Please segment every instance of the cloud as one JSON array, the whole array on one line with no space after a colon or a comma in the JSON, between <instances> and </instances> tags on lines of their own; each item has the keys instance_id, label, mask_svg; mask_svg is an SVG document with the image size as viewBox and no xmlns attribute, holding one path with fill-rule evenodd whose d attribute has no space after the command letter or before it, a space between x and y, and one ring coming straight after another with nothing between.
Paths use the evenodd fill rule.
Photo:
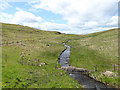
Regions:
<instances>
[{"instance_id":1,"label":"cloud","mask_svg":"<svg viewBox=\"0 0 120 90\"><path fill-rule=\"evenodd\" d=\"M84 26L87 27L91 28L94 27L98 26L98 23L94 21L88 21L90 22L86 22Z\"/></svg>"},{"instance_id":2,"label":"cloud","mask_svg":"<svg viewBox=\"0 0 120 90\"><path fill-rule=\"evenodd\" d=\"M89 20L93 19L91 20L97 20L97 19L102 17L103 18L114 14L117 8L117 0L94 0L88 1L90 0L83 0L85 1L81 0L49 0L49 3L48 0L38 0L35 2L39 1L36 5L36 3L32 5L34 8L39 9L39 8L50 11L54 13L63 15L64 19L68 20L70 24L71 23L75 23Z\"/></svg>"},{"instance_id":3,"label":"cloud","mask_svg":"<svg viewBox=\"0 0 120 90\"><path fill-rule=\"evenodd\" d=\"M16 12L14 16L15 16L12 21L12 23L22 23L20 22L25 23L32 23L41 22L42 20L43 19L39 16L37 17L33 14L29 12L23 11L20 11Z\"/></svg>"},{"instance_id":4,"label":"cloud","mask_svg":"<svg viewBox=\"0 0 120 90\"><path fill-rule=\"evenodd\" d=\"M0 17L0 21L8 23L19 24L32 27L38 28L43 30L58 31L65 33L78 34L84 34L96 32L106 30L117 27L117 23L118 16L115 15L118 13L117 6L118 0L80 0L42 0L34 0L30 2L27 3L33 7L27 11L24 11L19 8L16 8L17 12L13 14L1 13ZM33 10L37 11L37 10L41 9L49 11L53 13L62 15L63 19L68 21L64 24L54 23L54 19L49 22L45 20L40 16L37 16L32 13Z\"/></svg>"},{"instance_id":5,"label":"cloud","mask_svg":"<svg viewBox=\"0 0 120 90\"><path fill-rule=\"evenodd\" d=\"M116 26L117 28L118 22L118 16L112 16L110 20L110 22L109 22L105 25L112 27L112 26Z\"/></svg>"},{"instance_id":6,"label":"cloud","mask_svg":"<svg viewBox=\"0 0 120 90\"><path fill-rule=\"evenodd\" d=\"M115 23L115 26L117 22L116 21L118 17L117 16L113 16L107 24L105 26L107 27L98 27L98 23L96 22L91 21L86 23L87 24L82 25L72 24L74 25L66 24L61 24L50 22L48 22L44 20L39 16L35 16L35 15L29 12L21 10L22 9L17 9L20 11L18 11L13 15L5 13L1 13L0 17L0 21L7 23L17 24L21 24L21 25L33 27L44 30L55 31L59 31L63 33L72 34L85 34L97 32L107 30L112 28L116 28L114 27L112 27L111 26L112 23L113 25L114 26ZM95 27L96 25L96 29Z\"/></svg>"},{"instance_id":7,"label":"cloud","mask_svg":"<svg viewBox=\"0 0 120 90\"><path fill-rule=\"evenodd\" d=\"M18 24L26 26L34 27L39 29L53 31L63 31L67 29L70 30L69 26L65 24L61 24L53 23L45 21L42 17L38 16L36 16L33 14L29 12L21 10L22 9L16 8L18 11L12 15L13 14L2 13L4 12L1 13L0 18L0 22L9 23L14 24Z\"/></svg>"},{"instance_id":8,"label":"cloud","mask_svg":"<svg viewBox=\"0 0 120 90\"><path fill-rule=\"evenodd\" d=\"M60 24L48 22L45 22L40 25L42 29L46 30L50 29L48 30L62 30L69 29L69 26L65 24Z\"/></svg>"},{"instance_id":9,"label":"cloud","mask_svg":"<svg viewBox=\"0 0 120 90\"><path fill-rule=\"evenodd\" d=\"M108 27L117 27L117 23L116 18L118 16L114 16L118 13L118 8L117 3L118 5L118 0L87 0L49 0L49 3L48 0L34 0L34 4L33 2L31 3L32 7L39 10L40 9L42 9L53 12L53 13L62 15L64 20L67 20L67 25L71 27L70 31L72 29L73 29L77 31L80 30L90 30L90 29L94 31L93 29L101 28L105 28L108 29Z\"/></svg>"},{"instance_id":10,"label":"cloud","mask_svg":"<svg viewBox=\"0 0 120 90\"><path fill-rule=\"evenodd\" d=\"M13 17L11 14L3 13L3 11L0 15L0 22L2 22L6 23L10 22Z\"/></svg>"},{"instance_id":11,"label":"cloud","mask_svg":"<svg viewBox=\"0 0 120 90\"><path fill-rule=\"evenodd\" d=\"M17 9L19 10L13 15L5 13L1 13L0 17L0 21L2 22L16 24L21 24L22 25L34 27L38 28L40 23L45 21L39 16L35 16L35 15L31 13L26 11L22 11L21 9Z\"/></svg>"},{"instance_id":12,"label":"cloud","mask_svg":"<svg viewBox=\"0 0 120 90\"><path fill-rule=\"evenodd\" d=\"M13 7L5 0L0 0L0 9L3 10L9 7Z\"/></svg>"}]
</instances>

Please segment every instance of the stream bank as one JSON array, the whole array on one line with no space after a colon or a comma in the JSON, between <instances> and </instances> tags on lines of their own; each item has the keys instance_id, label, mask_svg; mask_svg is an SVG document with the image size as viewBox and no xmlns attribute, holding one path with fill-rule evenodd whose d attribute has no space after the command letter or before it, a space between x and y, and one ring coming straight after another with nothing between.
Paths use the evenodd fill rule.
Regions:
<instances>
[{"instance_id":1,"label":"stream bank","mask_svg":"<svg viewBox=\"0 0 120 90\"><path fill-rule=\"evenodd\" d=\"M85 88L93 88L99 90L103 89L104 87L104 89L107 88L111 89L111 88L111 87L101 82L96 80L96 79L93 78L88 75L86 75L80 72L74 73L73 73L69 71L67 71L70 76L71 77L78 81L78 83L84 87ZM69 67L70 66L68 60L69 62L70 54L70 48L72 48L65 43L62 43L65 45L66 49L62 51L62 52L59 57L59 62L61 65L61 67ZM112 90L116 90L117 89L113 89L113 87Z\"/></svg>"}]
</instances>

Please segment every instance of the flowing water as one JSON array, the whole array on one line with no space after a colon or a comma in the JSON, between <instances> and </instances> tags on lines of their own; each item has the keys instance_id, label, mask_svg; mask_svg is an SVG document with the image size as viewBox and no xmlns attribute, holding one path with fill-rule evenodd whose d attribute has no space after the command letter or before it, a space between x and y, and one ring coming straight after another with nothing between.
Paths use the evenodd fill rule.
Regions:
<instances>
[{"instance_id":1,"label":"flowing water","mask_svg":"<svg viewBox=\"0 0 120 90\"><path fill-rule=\"evenodd\" d=\"M111 88L109 86L104 84L105 83L100 82L89 76L85 75L81 73L74 73L68 72L71 77L78 81L79 85L80 84L85 88L94 88L96 90L101 90L101 88ZM64 43L63 43L66 47L66 49L61 53L60 57L59 61L60 60L61 67L63 66L67 66L65 67L69 66L68 59L69 61L70 53L70 49L71 47L67 45ZM115 88L114 90L116 90Z\"/></svg>"}]
</instances>

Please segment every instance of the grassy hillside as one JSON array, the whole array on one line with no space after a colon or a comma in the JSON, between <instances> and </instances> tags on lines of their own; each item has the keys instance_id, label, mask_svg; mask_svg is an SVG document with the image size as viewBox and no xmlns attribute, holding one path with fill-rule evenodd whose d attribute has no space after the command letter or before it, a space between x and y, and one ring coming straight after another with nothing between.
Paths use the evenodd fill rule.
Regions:
<instances>
[{"instance_id":1,"label":"grassy hillside","mask_svg":"<svg viewBox=\"0 0 120 90\"><path fill-rule=\"evenodd\" d=\"M108 84L113 85L118 85L118 77L117 73L118 69L118 30L116 29L111 30L107 31L91 34L79 36L74 37L76 38L72 38L71 42L69 42L69 45L72 47L71 50L70 64L74 66L84 68L90 70L91 70L91 76L96 77L96 79ZM103 73L108 70L113 72L117 75L114 77L107 77L103 76ZM94 71L95 67L97 67L97 71L95 73ZM113 69L113 63L115 66L115 72Z\"/></svg>"},{"instance_id":2,"label":"grassy hillside","mask_svg":"<svg viewBox=\"0 0 120 90\"><path fill-rule=\"evenodd\" d=\"M115 64L117 69L117 56L118 58L117 52L118 48L117 43L117 29L115 30L111 30L104 32L97 33L86 35L70 35L62 34L58 32L53 32L40 30L24 26L9 24L3 24L2 22L2 72L3 70L2 77L3 81L2 85L5 89L7 87L11 88L14 87L18 88L22 87L33 88L55 88L53 87L60 88L77 88L82 87L73 79L65 72L61 70L56 69L61 66L60 65L57 61L60 54L65 48L65 46L61 43L70 39L71 41L67 43L67 44L71 46L71 54L70 58L69 63L74 66L84 68L90 70L94 70L94 67L97 63L97 67L99 69L95 72L91 72L90 76L95 76L96 74L97 79L110 84L116 83L117 86L117 76L115 77L110 78L102 76L101 77L101 73L105 72L107 70L112 70L112 64ZM45 65L40 67L37 65L44 62L48 65ZM117 73L117 70L113 72Z\"/></svg>"},{"instance_id":3,"label":"grassy hillside","mask_svg":"<svg viewBox=\"0 0 120 90\"><path fill-rule=\"evenodd\" d=\"M60 66L57 62L59 56L63 49L64 50L65 49L64 45L61 44L62 42L67 40L67 37L63 39L60 38L62 38L66 35L65 34L61 34L58 32L51 32L39 30L32 28L24 26L8 24L2 24L3 28L2 29L2 44L3 42L2 49L2 70L3 72L2 77L3 83L3 87L8 87L12 88L13 87L18 88L22 87L35 88L46 88L59 87L63 88L68 87L72 88L81 87L74 79L70 78L68 74L61 70L54 68ZM44 62L48 65L45 65L41 67L38 66L38 61L39 59L39 64Z\"/></svg>"}]
</instances>

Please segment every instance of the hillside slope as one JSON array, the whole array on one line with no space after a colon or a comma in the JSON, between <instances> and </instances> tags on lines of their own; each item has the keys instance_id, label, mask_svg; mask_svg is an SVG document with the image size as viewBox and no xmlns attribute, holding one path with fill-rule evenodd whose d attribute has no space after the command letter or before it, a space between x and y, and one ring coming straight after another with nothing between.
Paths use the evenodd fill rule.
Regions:
<instances>
[{"instance_id":1,"label":"hillside slope","mask_svg":"<svg viewBox=\"0 0 120 90\"><path fill-rule=\"evenodd\" d=\"M77 36L73 38L72 39L70 43L69 41L69 45L72 47L71 50L70 64L74 66L84 68L92 71L90 75L98 80L103 81L105 83L107 83L113 85L118 85L118 77L117 73L118 69L118 30L116 29L112 29L107 31L96 33L85 35ZM110 71L114 72L116 76L114 77L107 77L103 76L103 73L106 71ZM95 73L94 70L97 69L97 70ZM115 65L115 68L112 68L114 67ZM114 70L115 69L115 72Z\"/></svg>"},{"instance_id":2,"label":"hillside slope","mask_svg":"<svg viewBox=\"0 0 120 90\"><path fill-rule=\"evenodd\" d=\"M70 78L68 74L65 72L61 70L55 69L60 66L57 61L60 54L65 48L63 44L62 46L62 42L67 40L67 36L66 38L65 34L61 34L58 32L52 32L39 30L32 28L24 26L9 24L2 24L2 69L3 73L2 74L2 79L3 81L2 86L5 88L20 88L24 87L31 88L47 88L58 87L65 88L69 87L72 88L81 87L74 79ZM41 66L41 67L38 65L45 62L48 65ZM64 37L64 40L60 39Z\"/></svg>"},{"instance_id":3,"label":"hillside slope","mask_svg":"<svg viewBox=\"0 0 120 90\"><path fill-rule=\"evenodd\" d=\"M56 69L61 66L60 65L57 60L61 52L65 49L64 45L62 45L62 42L64 42L68 40L72 40L66 44L68 44L72 47L71 50L71 54L69 62L72 65L77 67L81 67L90 70L94 70L94 67L97 63L98 67L98 71L96 72L92 72L91 75L97 75L98 80L101 80L101 78L106 82L110 84L116 83L117 85L117 78L115 77L111 79L100 76L101 74L107 70L111 70L113 68L111 64L115 64L117 69L117 56L118 58L117 52L118 48L117 43L117 29L111 30L104 32L97 33L86 35L72 35L62 34L58 32L53 32L40 30L32 28L25 26L9 24L6 24L2 23L2 67L3 75L2 73L3 84L2 84L4 88L7 87L12 88L10 87L15 87L19 88L24 87L33 88L45 88L43 87L50 88L54 87L61 88L72 88L81 87L78 83L65 72L61 70ZM45 65L40 67L39 64L44 62L47 64ZM113 72L117 73L117 70Z\"/></svg>"}]
</instances>

